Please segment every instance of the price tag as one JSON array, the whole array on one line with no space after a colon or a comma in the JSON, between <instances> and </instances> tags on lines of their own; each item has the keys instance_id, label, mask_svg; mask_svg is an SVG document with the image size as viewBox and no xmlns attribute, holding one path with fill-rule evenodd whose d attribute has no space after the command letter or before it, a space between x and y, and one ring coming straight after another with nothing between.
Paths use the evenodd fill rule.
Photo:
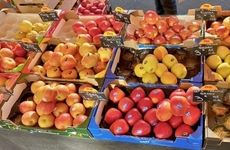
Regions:
<instances>
[{"instance_id":1,"label":"price tag","mask_svg":"<svg viewBox=\"0 0 230 150\"><path fill-rule=\"evenodd\" d=\"M26 51L30 51L41 52L41 50L38 44L36 43L28 43L22 42L20 43L22 47L22 48L26 50Z\"/></svg>"},{"instance_id":2,"label":"price tag","mask_svg":"<svg viewBox=\"0 0 230 150\"><path fill-rule=\"evenodd\" d=\"M198 20L213 21L215 21L217 18L217 11L213 10L208 10L200 9L196 9L195 12L195 19Z\"/></svg>"},{"instance_id":3,"label":"price tag","mask_svg":"<svg viewBox=\"0 0 230 150\"><path fill-rule=\"evenodd\" d=\"M192 48L189 48L189 50L191 50L195 55L199 56L203 55L204 56L211 55L215 54L215 53L217 49L217 45L199 45Z\"/></svg>"},{"instance_id":4,"label":"price tag","mask_svg":"<svg viewBox=\"0 0 230 150\"><path fill-rule=\"evenodd\" d=\"M41 18L43 22L56 21L60 18L58 17L57 12L53 11L50 12L40 12L39 15Z\"/></svg>"},{"instance_id":5,"label":"price tag","mask_svg":"<svg viewBox=\"0 0 230 150\"><path fill-rule=\"evenodd\" d=\"M101 43L102 47L107 48L112 48L119 47L123 46L123 41L121 36L103 36L101 39Z\"/></svg>"},{"instance_id":6,"label":"price tag","mask_svg":"<svg viewBox=\"0 0 230 150\"><path fill-rule=\"evenodd\" d=\"M224 92L223 90L207 91L196 90L195 92L194 90L194 96L193 101L196 102L205 102L207 101L220 102L223 100L224 96Z\"/></svg>"},{"instance_id":7,"label":"price tag","mask_svg":"<svg viewBox=\"0 0 230 150\"><path fill-rule=\"evenodd\" d=\"M131 23L130 20L130 14L126 13L125 13L124 9L120 7L116 7L114 13L113 14L115 18L115 20L129 24Z\"/></svg>"},{"instance_id":8,"label":"price tag","mask_svg":"<svg viewBox=\"0 0 230 150\"><path fill-rule=\"evenodd\" d=\"M105 100L106 102L107 98L106 99L105 94L102 92L93 93L87 92L81 92L79 93L82 98L88 100L96 100L94 101L98 100L101 101Z\"/></svg>"}]
</instances>

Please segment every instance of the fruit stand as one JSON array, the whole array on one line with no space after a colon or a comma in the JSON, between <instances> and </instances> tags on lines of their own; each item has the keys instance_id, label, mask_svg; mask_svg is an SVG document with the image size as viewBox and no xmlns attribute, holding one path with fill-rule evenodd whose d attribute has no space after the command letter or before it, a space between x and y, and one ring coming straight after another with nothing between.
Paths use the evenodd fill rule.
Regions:
<instances>
[{"instance_id":1,"label":"fruit stand","mask_svg":"<svg viewBox=\"0 0 230 150\"><path fill-rule=\"evenodd\" d=\"M222 11L219 6L213 6L206 3L193 10L189 10L187 15L178 15L160 16L153 10L126 10L117 6L113 11L109 0L100 0L40 1L13 0L11 9L3 9L0 13L1 18L0 23L1 30L0 35L0 132L10 137L25 134L33 140L33 135L39 138L51 136L55 139L61 139L65 141L71 141L74 148L74 140L84 143L90 142L97 145L118 142L132 146L151 148L153 147L177 149L212 149L223 148L230 145L230 98L229 94L230 88L230 14L226 11Z\"/></svg>"}]
</instances>

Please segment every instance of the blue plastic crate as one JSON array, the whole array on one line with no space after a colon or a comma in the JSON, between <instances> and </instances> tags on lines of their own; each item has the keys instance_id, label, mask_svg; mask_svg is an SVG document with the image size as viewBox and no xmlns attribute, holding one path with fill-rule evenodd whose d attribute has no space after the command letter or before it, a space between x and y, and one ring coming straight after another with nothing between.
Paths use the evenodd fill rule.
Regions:
<instances>
[{"instance_id":1,"label":"blue plastic crate","mask_svg":"<svg viewBox=\"0 0 230 150\"><path fill-rule=\"evenodd\" d=\"M100 127L100 122L102 118L102 115L104 107L107 103L106 101L101 101L94 109L92 114L88 128L94 138L98 140L104 140L113 141L124 142L135 143L151 145L163 146L176 148L187 149L195 149L197 150L202 148L203 140L204 116L202 115L200 119L199 124L195 132L190 135L191 136L185 137L177 138L174 140L160 140L153 137L137 137L129 135L114 135L109 129L103 128ZM149 87L154 88L168 88L175 89L178 87L172 86L167 86L169 87L164 86L152 85ZM104 91L113 80L111 80L107 79L102 89ZM200 82L193 85L200 86L201 86ZM133 87L137 87L135 86L130 86Z\"/></svg>"},{"instance_id":2,"label":"blue plastic crate","mask_svg":"<svg viewBox=\"0 0 230 150\"><path fill-rule=\"evenodd\" d=\"M116 53L112 58L109 63L109 64L106 74L106 78L109 79L121 79L125 80L125 77L116 75L115 72L118 64L120 60L121 50L119 47L116 51ZM199 73L191 78L187 79L181 79L180 82L194 82L201 83L203 82L204 66L204 58L202 55L200 58L200 69ZM136 83L128 82L131 84L135 84Z\"/></svg>"}]
</instances>

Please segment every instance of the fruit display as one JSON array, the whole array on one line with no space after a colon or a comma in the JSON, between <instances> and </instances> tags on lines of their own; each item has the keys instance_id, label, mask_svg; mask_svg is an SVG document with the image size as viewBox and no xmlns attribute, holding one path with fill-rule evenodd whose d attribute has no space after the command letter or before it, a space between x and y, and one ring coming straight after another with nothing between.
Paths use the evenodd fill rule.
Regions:
<instances>
[{"instance_id":1,"label":"fruit display","mask_svg":"<svg viewBox=\"0 0 230 150\"><path fill-rule=\"evenodd\" d=\"M29 52L24 49L23 48L20 43L14 42L6 42L2 41L1 43L0 41L0 72L23 72L23 71L26 67L31 61L35 55L35 52L31 51Z\"/></svg>"},{"instance_id":2,"label":"fruit display","mask_svg":"<svg viewBox=\"0 0 230 150\"><path fill-rule=\"evenodd\" d=\"M230 51L228 47L224 46L218 46L217 49L216 54L207 56L205 62L204 80L207 81L223 81L230 82Z\"/></svg>"},{"instance_id":3,"label":"fruit display","mask_svg":"<svg viewBox=\"0 0 230 150\"><path fill-rule=\"evenodd\" d=\"M11 13L7 13L0 22L0 25L2 29L2 31L0 34L0 38L3 39L14 40L18 40L26 42L38 42L42 39L49 27L50 27L51 23L46 23L42 22L42 21L38 14L23 14Z\"/></svg>"},{"instance_id":4,"label":"fruit display","mask_svg":"<svg viewBox=\"0 0 230 150\"><path fill-rule=\"evenodd\" d=\"M41 131L38 129L45 129L49 132L57 133L62 131L66 132L67 129L72 128L72 132L77 132L79 128L84 128L87 133L87 125L91 111L95 104L95 101L83 99L78 93L91 90L96 90L92 85L88 84L76 85L72 83L68 83L48 82L39 80L31 83L31 85L25 88L18 100L14 105L11 110L11 112L7 119L9 119L19 126L24 126L24 128L33 129L35 133L36 130ZM52 129L61 130L57 131ZM48 130L46 129L51 129L53 130Z\"/></svg>"},{"instance_id":5,"label":"fruit display","mask_svg":"<svg viewBox=\"0 0 230 150\"><path fill-rule=\"evenodd\" d=\"M225 87L220 87L217 85L205 85L207 86L211 86L213 87L209 90L224 90L224 95L222 98L221 102L213 102L211 101L206 104L206 110L208 114L207 123L207 125L206 126L211 130L206 133L206 134L211 137L213 136L212 133L218 137L219 139L230 138L230 130L229 126L230 106L229 104L230 100L229 93L230 95L229 89L223 88Z\"/></svg>"},{"instance_id":6,"label":"fruit display","mask_svg":"<svg viewBox=\"0 0 230 150\"><path fill-rule=\"evenodd\" d=\"M38 73L42 76L50 78L60 78L64 80L73 79L78 79L83 80L91 78L104 78L106 71L107 64L111 57L112 57L113 51L112 49L108 48L104 48L102 47L98 48L94 45L86 42L81 45L76 44L68 42L69 43L60 43L52 49L52 46L48 47L46 51L42 54L41 59L42 62L39 64L34 66L32 70L34 73Z\"/></svg>"},{"instance_id":7,"label":"fruit display","mask_svg":"<svg viewBox=\"0 0 230 150\"><path fill-rule=\"evenodd\" d=\"M123 27L123 23L116 21L112 15L106 15L104 16L98 15L96 16L79 16L79 19L74 19L70 17L69 18L68 20L64 22L59 24L57 28L58 29L53 36L53 38L58 39L62 41L66 41L67 40L75 43L79 45L81 45L86 42L90 43L94 43L95 45L100 46L100 39L106 31L111 31L114 35L119 34ZM65 17L68 18L68 16Z\"/></svg>"},{"instance_id":8,"label":"fruit display","mask_svg":"<svg viewBox=\"0 0 230 150\"><path fill-rule=\"evenodd\" d=\"M122 141L123 140L128 142L143 143L147 141L156 145L164 145L164 142L169 141L177 141L177 138L185 138L189 141L189 137L196 133L197 140L202 141L202 132L199 131L202 127L202 111L199 103L193 101L193 90L200 90L200 87L193 86L187 89L158 87L157 86L149 87L138 86L136 87L129 86L129 87L120 86L116 84L108 84L110 85L103 90L108 90L108 102L101 101L95 114L91 120L89 128L95 137L103 140L110 139ZM157 139L162 141L158 143ZM176 146L175 142L172 146ZM96 134L99 132L100 130L100 134Z\"/></svg>"},{"instance_id":9,"label":"fruit display","mask_svg":"<svg viewBox=\"0 0 230 150\"><path fill-rule=\"evenodd\" d=\"M181 18L174 16L162 17L158 15L155 11L149 10L144 14L143 18L142 18L137 21L135 21L135 24L132 24L128 26L124 43L125 46L134 48L138 48L137 44L148 45L167 45L165 44L174 45L179 45L181 44L188 39L192 39L200 37L199 36L199 31L201 28L201 24L199 21L195 21L194 18L190 18L187 15L184 19L182 15Z\"/></svg>"},{"instance_id":10,"label":"fruit display","mask_svg":"<svg viewBox=\"0 0 230 150\"><path fill-rule=\"evenodd\" d=\"M112 63L113 63L112 68L116 68L115 72L111 72L106 75L110 78L121 77L126 79L127 83L133 83L135 82L149 84L154 84L158 83L168 85L174 85L185 79L188 79L195 82L202 82L202 62L200 57L194 55L188 51L181 49L172 49L174 48L167 49L163 46L159 46L153 50L147 50L137 51L129 49L118 49L115 59ZM120 58L118 63L117 61L116 58Z\"/></svg>"},{"instance_id":11,"label":"fruit display","mask_svg":"<svg viewBox=\"0 0 230 150\"><path fill-rule=\"evenodd\" d=\"M77 9L77 13L80 15L98 15L107 14L107 6L106 1L100 0L93 1L91 0L80 0L80 4Z\"/></svg>"}]
</instances>

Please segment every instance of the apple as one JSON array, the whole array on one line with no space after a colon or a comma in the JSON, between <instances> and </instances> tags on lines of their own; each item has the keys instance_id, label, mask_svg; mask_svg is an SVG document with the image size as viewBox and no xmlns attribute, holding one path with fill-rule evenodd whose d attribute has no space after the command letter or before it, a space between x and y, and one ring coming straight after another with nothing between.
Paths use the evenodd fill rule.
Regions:
<instances>
[{"instance_id":1,"label":"apple","mask_svg":"<svg viewBox=\"0 0 230 150\"><path fill-rule=\"evenodd\" d=\"M192 130L191 126L184 124L180 125L176 130L175 133L175 137L186 137L193 133L193 128Z\"/></svg>"},{"instance_id":2,"label":"apple","mask_svg":"<svg viewBox=\"0 0 230 150\"><path fill-rule=\"evenodd\" d=\"M46 85L44 81L38 80L40 81L36 81L31 84L31 88L30 89L33 94L35 94L37 90L41 87Z\"/></svg>"},{"instance_id":3,"label":"apple","mask_svg":"<svg viewBox=\"0 0 230 150\"><path fill-rule=\"evenodd\" d=\"M42 115L47 115L52 113L55 107L55 102L39 102L41 103L37 104L36 109L36 111L40 117Z\"/></svg>"},{"instance_id":4,"label":"apple","mask_svg":"<svg viewBox=\"0 0 230 150\"><path fill-rule=\"evenodd\" d=\"M69 113L64 113L62 114L55 119L55 127L60 130L66 130L67 128L72 126L73 120L73 119Z\"/></svg>"},{"instance_id":5,"label":"apple","mask_svg":"<svg viewBox=\"0 0 230 150\"><path fill-rule=\"evenodd\" d=\"M137 121L134 125L131 132L132 132L132 135L140 137L148 136L150 134L151 130L151 126L145 121L141 119L142 120Z\"/></svg>"},{"instance_id":6,"label":"apple","mask_svg":"<svg viewBox=\"0 0 230 150\"><path fill-rule=\"evenodd\" d=\"M144 30L140 28L141 29L137 29L134 34L135 38L140 38L144 36Z\"/></svg>"},{"instance_id":7,"label":"apple","mask_svg":"<svg viewBox=\"0 0 230 150\"><path fill-rule=\"evenodd\" d=\"M155 105L156 104L164 100L165 99L165 95L163 90L161 89L153 89L149 94L148 96L152 101Z\"/></svg>"},{"instance_id":8,"label":"apple","mask_svg":"<svg viewBox=\"0 0 230 150\"><path fill-rule=\"evenodd\" d=\"M181 30L185 28L184 27L181 23L177 23L173 25L172 28L175 32L180 33Z\"/></svg>"},{"instance_id":9,"label":"apple","mask_svg":"<svg viewBox=\"0 0 230 150\"><path fill-rule=\"evenodd\" d=\"M98 23L98 27L104 32L107 28L111 26L110 22L106 20L104 20Z\"/></svg>"},{"instance_id":10,"label":"apple","mask_svg":"<svg viewBox=\"0 0 230 150\"><path fill-rule=\"evenodd\" d=\"M116 135L125 135L129 130L129 126L125 120L123 119L119 119L114 122L112 124L109 129L110 129L111 132Z\"/></svg>"},{"instance_id":11,"label":"apple","mask_svg":"<svg viewBox=\"0 0 230 150\"><path fill-rule=\"evenodd\" d=\"M194 106L190 105L190 106L185 112L183 115L183 122L188 125L192 126L196 124L199 120L201 115L201 113L200 109Z\"/></svg>"},{"instance_id":12,"label":"apple","mask_svg":"<svg viewBox=\"0 0 230 150\"><path fill-rule=\"evenodd\" d=\"M153 104L150 98L149 97L146 97L142 98L142 99L138 101L137 106L137 107L140 111L141 113L145 113L146 112L153 107Z\"/></svg>"},{"instance_id":13,"label":"apple","mask_svg":"<svg viewBox=\"0 0 230 150\"><path fill-rule=\"evenodd\" d=\"M37 124L39 118L38 114L34 111L27 111L29 112L25 112L22 116L21 120L22 124L26 126L31 126L29 127L34 126Z\"/></svg>"},{"instance_id":14,"label":"apple","mask_svg":"<svg viewBox=\"0 0 230 150\"><path fill-rule=\"evenodd\" d=\"M91 12L95 12L97 9L97 7L96 6L92 6L90 9Z\"/></svg>"},{"instance_id":15,"label":"apple","mask_svg":"<svg viewBox=\"0 0 230 150\"><path fill-rule=\"evenodd\" d=\"M100 16L94 21L98 24L102 22L102 21L106 21L108 19L104 16Z\"/></svg>"},{"instance_id":16,"label":"apple","mask_svg":"<svg viewBox=\"0 0 230 150\"><path fill-rule=\"evenodd\" d=\"M63 102L59 102L57 103L56 104L56 105L53 111L53 115L56 117L60 116L61 114L66 113L69 111L69 107L64 103Z\"/></svg>"},{"instance_id":17,"label":"apple","mask_svg":"<svg viewBox=\"0 0 230 150\"><path fill-rule=\"evenodd\" d=\"M118 103L121 99L125 97L125 94L120 88L116 87L112 89L109 94L109 99L114 103Z\"/></svg>"},{"instance_id":18,"label":"apple","mask_svg":"<svg viewBox=\"0 0 230 150\"><path fill-rule=\"evenodd\" d=\"M59 52L55 52L57 51L53 52L52 56L51 57L46 63L49 63L49 65L55 67L59 67L61 65L60 61L63 55L63 53Z\"/></svg>"},{"instance_id":19,"label":"apple","mask_svg":"<svg viewBox=\"0 0 230 150\"><path fill-rule=\"evenodd\" d=\"M139 44L150 44L151 42L152 41L148 38L146 37L142 37L137 40Z\"/></svg>"},{"instance_id":20,"label":"apple","mask_svg":"<svg viewBox=\"0 0 230 150\"><path fill-rule=\"evenodd\" d=\"M172 127L166 122L159 122L153 129L154 132L156 137L160 139L166 139L171 137L173 133Z\"/></svg>"},{"instance_id":21,"label":"apple","mask_svg":"<svg viewBox=\"0 0 230 150\"><path fill-rule=\"evenodd\" d=\"M89 30L89 34L93 37L99 34L102 34L101 30L97 27L91 27Z\"/></svg>"},{"instance_id":22,"label":"apple","mask_svg":"<svg viewBox=\"0 0 230 150\"><path fill-rule=\"evenodd\" d=\"M186 94L184 90L182 89L177 89L175 90L171 93L169 97L170 99L175 96L181 96L186 97Z\"/></svg>"},{"instance_id":23,"label":"apple","mask_svg":"<svg viewBox=\"0 0 230 150\"><path fill-rule=\"evenodd\" d=\"M196 21L192 21L191 24L188 25L187 29L191 32L193 33L199 31L201 28L200 24Z\"/></svg>"},{"instance_id":24,"label":"apple","mask_svg":"<svg viewBox=\"0 0 230 150\"><path fill-rule=\"evenodd\" d=\"M190 105L186 97L182 96L172 96L174 97L170 98L171 110L173 115L176 116L184 116L182 115L186 112Z\"/></svg>"},{"instance_id":25,"label":"apple","mask_svg":"<svg viewBox=\"0 0 230 150\"><path fill-rule=\"evenodd\" d=\"M113 123L115 121L121 118L122 118L122 114L121 111L117 110L119 109L113 108L111 108L106 112L105 117L104 119L107 124L109 125Z\"/></svg>"},{"instance_id":26,"label":"apple","mask_svg":"<svg viewBox=\"0 0 230 150\"><path fill-rule=\"evenodd\" d=\"M163 37L165 36L159 35L156 37L155 38L153 41L154 44L159 45L166 44L166 39Z\"/></svg>"},{"instance_id":27,"label":"apple","mask_svg":"<svg viewBox=\"0 0 230 150\"><path fill-rule=\"evenodd\" d=\"M137 110L139 109L133 108L127 112L125 116L125 119L130 126L133 126L136 122L142 118L142 114Z\"/></svg>"},{"instance_id":28,"label":"apple","mask_svg":"<svg viewBox=\"0 0 230 150\"><path fill-rule=\"evenodd\" d=\"M56 92L57 90L56 100L59 101L64 101L67 97L69 94L69 90L67 86L65 85L60 85L62 84L58 85L55 87Z\"/></svg>"},{"instance_id":29,"label":"apple","mask_svg":"<svg viewBox=\"0 0 230 150\"><path fill-rule=\"evenodd\" d=\"M160 18L156 12L151 10L147 11L144 15L144 19L148 24L152 25L156 24L156 23L159 19Z\"/></svg>"},{"instance_id":30,"label":"apple","mask_svg":"<svg viewBox=\"0 0 230 150\"><path fill-rule=\"evenodd\" d=\"M36 105L33 101L22 101L24 102L20 103L19 107L19 111L22 113L24 113L30 111L35 111Z\"/></svg>"},{"instance_id":31,"label":"apple","mask_svg":"<svg viewBox=\"0 0 230 150\"><path fill-rule=\"evenodd\" d=\"M88 10L90 10L90 9L93 5L93 4L89 2L86 6L85 8Z\"/></svg>"},{"instance_id":32,"label":"apple","mask_svg":"<svg viewBox=\"0 0 230 150\"><path fill-rule=\"evenodd\" d=\"M77 45L70 42L66 42L68 43L65 43L63 53L65 55L70 54L74 56L78 51L78 46Z\"/></svg>"},{"instance_id":33,"label":"apple","mask_svg":"<svg viewBox=\"0 0 230 150\"><path fill-rule=\"evenodd\" d=\"M47 77L54 78L60 78L61 76L61 70L57 67L49 67L51 68L47 69L47 73L46 71L47 75Z\"/></svg>"},{"instance_id":34,"label":"apple","mask_svg":"<svg viewBox=\"0 0 230 150\"><path fill-rule=\"evenodd\" d=\"M68 95L66 99L66 103L70 108L73 104L77 103L80 103L81 101L81 96L80 98L79 94L75 93L72 93Z\"/></svg>"},{"instance_id":35,"label":"apple","mask_svg":"<svg viewBox=\"0 0 230 150\"><path fill-rule=\"evenodd\" d=\"M82 6L85 7L87 6L87 4L91 3L87 0L82 0L81 3Z\"/></svg>"},{"instance_id":36,"label":"apple","mask_svg":"<svg viewBox=\"0 0 230 150\"><path fill-rule=\"evenodd\" d=\"M85 24L86 29L89 31L89 29L93 27L97 27L97 23L95 21L91 20L89 22L88 20Z\"/></svg>"},{"instance_id":37,"label":"apple","mask_svg":"<svg viewBox=\"0 0 230 150\"><path fill-rule=\"evenodd\" d=\"M172 116L170 120L169 119L169 123L173 128L177 128L179 126L183 123L183 120L182 116Z\"/></svg>"},{"instance_id":38,"label":"apple","mask_svg":"<svg viewBox=\"0 0 230 150\"><path fill-rule=\"evenodd\" d=\"M102 34L98 34L94 36L93 37L93 43L97 45L100 45L101 43L101 39L103 35Z\"/></svg>"},{"instance_id":39,"label":"apple","mask_svg":"<svg viewBox=\"0 0 230 150\"><path fill-rule=\"evenodd\" d=\"M104 9L105 7L105 3L104 2L100 2L97 7L100 9Z\"/></svg>"},{"instance_id":40,"label":"apple","mask_svg":"<svg viewBox=\"0 0 230 150\"><path fill-rule=\"evenodd\" d=\"M41 58L43 63L47 62L52 56L53 52L54 51L46 51L42 54Z\"/></svg>"},{"instance_id":41,"label":"apple","mask_svg":"<svg viewBox=\"0 0 230 150\"><path fill-rule=\"evenodd\" d=\"M182 39L183 40L189 39L187 38L189 37L192 35L191 31L190 31L186 29L182 29L179 33L179 34Z\"/></svg>"},{"instance_id":42,"label":"apple","mask_svg":"<svg viewBox=\"0 0 230 150\"><path fill-rule=\"evenodd\" d=\"M152 108L150 109L146 112L144 116L144 120L148 122L151 126L155 126L158 122L158 120L156 116L156 108Z\"/></svg>"},{"instance_id":43,"label":"apple","mask_svg":"<svg viewBox=\"0 0 230 150\"><path fill-rule=\"evenodd\" d=\"M98 15L103 14L103 11L100 9L96 9L95 12L95 14L100 14Z\"/></svg>"},{"instance_id":44,"label":"apple","mask_svg":"<svg viewBox=\"0 0 230 150\"><path fill-rule=\"evenodd\" d=\"M70 110L69 110L72 117L74 118L78 117L76 116L81 114L84 115L86 111L86 110L83 104L81 103L77 103L73 104L70 108Z\"/></svg>"},{"instance_id":45,"label":"apple","mask_svg":"<svg viewBox=\"0 0 230 150\"><path fill-rule=\"evenodd\" d=\"M167 40L171 40L169 39L174 36L176 34L172 29L168 29L164 34L164 35Z\"/></svg>"},{"instance_id":46,"label":"apple","mask_svg":"<svg viewBox=\"0 0 230 150\"><path fill-rule=\"evenodd\" d=\"M60 61L61 65L61 69L64 70L62 71L75 68L77 62L76 61L73 55L69 54L62 56Z\"/></svg>"},{"instance_id":47,"label":"apple","mask_svg":"<svg viewBox=\"0 0 230 150\"><path fill-rule=\"evenodd\" d=\"M10 70L16 67L16 63L15 60L9 57L2 57L1 60L1 66L3 69Z\"/></svg>"},{"instance_id":48,"label":"apple","mask_svg":"<svg viewBox=\"0 0 230 150\"><path fill-rule=\"evenodd\" d=\"M226 17L223 21L223 25L229 30L230 30L230 17Z\"/></svg>"},{"instance_id":49,"label":"apple","mask_svg":"<svg viewBox=\"0 0 230 150\"><path fill-rule=\"evenodd\" d=\"M77 88L75 84L73 83L67 83L66 85L69 90L69 93L75 93L77 90Z\"/></svg>"},{"instance_id":50,"label":"apple","mask_svg":"<svg viewBox=\"0 0 230 150\"><path fill-rule=\"evenodd\" d=\"M53 127L55 118L52 114L48 114L50 115L43 115L39 117L38 122L39 127L44 128L49 128Z\"/></svg>"},{"instance_id":51,"label":"apple","mask_svg":"<svg viewBox=\"0 0 230 150\"><path fill-rule=\"evenodd\" d=\"M79 34L87 34L88 32L86 28L84 27L75 27L77 28L73 28L74 32L78 35Z\"/></svg>"},{"instance_id":52,"label":"apple","mask_svg":"<svg viewBox=\"0 0 230 150\"><path fill-rule=\"evenodd\" d=\"M74 118L73 122L73 126L76 127L77 127L85 122L88 117L85 115L79 115L75 118Z\"/></svg>"},{"instance_id":53,"label":"apple","mask_svg":"<svg viewBox=\"0 0 230 150\"><path fill-rule=\"evenodd\" d=\"M146 96L144 89L140 87L136 87L138 88L133 89L131 93L130 94L131 99L136 103L140 101L140 100Z\"/></svg>"},{"instance_id":54,"label":"apple","mask_svg":"<svg viewBox=\"0 0 230 150\"><path fill-rule=\"evenodd\" d=\"M81 27L85 27L84 23L81 21L75 21L73 25L72 24L72 29L75 31L76 28Z\"/></svg>"},{"instance_id":55,"label":"apple","mask_svg":"<svg viewBox=\"0 0 230 150\"><path fill-rule=\"evenodd\" d=\"M79 14L84 12L86 9L86 8L81 5L78 7L78 10Z\"/></svg>"},{"instance_id":56,"label":"apple","mask_svg":"<svg viewBox=\"0 0 230 150\"><path fill-rule=\"evenodd\" d=\"M158 31L156 27L152 25L147 25L144 29L145 36L148 38L152 39L152 40L158 35Z\"/></svg>"},{"instance_id":57,"label":"apple","mask_svg":"<svg viewBox=\"0 0 230 150\"><path fill-rule=\"evenodd\" d=\"M51 87L50 85L45 85L44 94L42 100L44 102L55 102L56 101L57 91L55 87Z\"/></svg>"},{"instance_id":58,"label":"apple","mask_svg":"<svg viewBox=\"0 0 230 150\"><path fill-rule=\"evenodd\" d=\"M108 31L116 33L114 32L116 32L113 27L108 27L107 30L106 28L104 32L108 32Z\"/></svg>"},{"instance_id":59,"label":"apple","mask_svg":"<svg viewBox=\"0 0 230 150\"><path fill-rule=\"evenodd\" d=\"M20 44L16 44L12 49L13 52L16 57L18 56L19 57L26 57L27 51L26 53L26 49L25 51Z\"/></svg>"},{"instance_id":60,"label":"apple","mask_svg":"<svg viewBox=\"0 0 230 150\"><path fill-rule=\"evenodd\" d=\"M77 34L76 43L77 44L80 46L84 44L82 43L91 43L92 41L92 37L88 34L79 34L78 36Z\"/></svg>"},{"instance_id":61,"label":"apple","mask_svg":"<svg viewBox=\"0 0 230 150\"><path fill-rule=\"evenodd\" d=\"M40 65L37 65L33 67L32 70L33 73L38 74L44 76L46 75L46 71L44 67Z\"/></svg>"},{"instance_id":62,"label":"apple","mask_svg":"<svg viewBox=\"0 0 230 150\"><path fill-rule=\"evenodd\" d=\"M69 70L65 70L61 73L61 77L64 79L76 79L78 75L76 70L74 69L67 69Z\"/></svg>"},{"instance_id":63,"label":"apple","mask_svg":"<svg viewBox=\"0 0 230 150\"><path fill-rule=\"evenodd\" d=\"M26 61L27 60L23 57L15 57L14 59L16 63L17 67L19 64L24 64Z\"/></svg>"},{"instance_id":64,"label":"apple","mask_svg":"<svg viewBox=\"0 0 230 150\"><path fill-rule=\"evenodd\" d=\"M193 99L193 94L195 90L199 91L201 89L199 87L193 86L189 88L186 93L186 97L189 103L193 105L197 105L201 103L199 102L194 102Z\"/></svg>"},{"instance_id":65,"label":"apple","mask_svg":"<svg viewBox=\"0 0 230 150\"><path fill-rule=\"evenodd\" d=\"M182 39L179 37L181 36L175 35L173 36L169 39L169 43L172 44L178 44L182 43Z\"/></svg>"},{"instance_id":66,"label":"apple","mask_svg":"<svg viewBox=\"0 0 230 150\"><path fill-rule=\"evenodd\" d=\"M7 57L14 58L14 54L12 50L8 48L1 48L0 51L0 57Z\"/></svg>"},{"instance_id":67,"label":"apple","mask_svg":"<svg viewBox=\"0 0 230 150\"><path fill-rule=\"evenodd\" d=\"M158 119L158 120L162 121L166 121L170 120L171 116L172 118L171 106L170 102L168 100L164 100L160 103L159 103L156 111L156 115Z\"/></svg>"},{"instance_id":68,"label":"apple","mask_svg":"<svg viewBox=\"0 0 230 150\"><path fill-rule=\"evenodd\" d=\"M175 26L173 25L179 23L179 19L175 16L170 16L166 18L166 20L169 26L171 27Z\"/></svg>"},{"instance_id":69,"label":"apple","mask_svg":"<svg viewBox=\"0 0 230 150\"><path fill-rule=\"evenodd\" d=\"M229 28L228 30L225 26L221 26L217 28L216 31L216 35L222 39L226 38L229 34L230 33Z\"/></svg>"},{"instance_id":70,"label":"apple","mask_svg":"<svg viewBox=\"0 0 230 150\"><path fill-rule=\"evenodd\" d=\"M131 99L127 97L124 97L119 101L118 106L119 110L125 113L129 111L129 110L133 108L134 104L134 103Z\"/></svg>"},{"instance_id":71,"label":"apple","mask_svg":"<svg viewBox=\"0 0 230 150\"><path fill-rule=\"evenodd\" d=\"M169 28L167 23L166 20L160 20L156 22L156 26L158 30L159 33L161 34L165 33L168 29Z\"/></svg>"},{"instance_id":72,"label":"apple","mask_svg":"<svg viewBox=\"0 0 230 150\"><path fill-rule=\"evenodd\" d=\"M123 23L118 21L115 21L112 25L114 30L118 33L122 30L123 26Z\"/></svg>"}]
</instances>

